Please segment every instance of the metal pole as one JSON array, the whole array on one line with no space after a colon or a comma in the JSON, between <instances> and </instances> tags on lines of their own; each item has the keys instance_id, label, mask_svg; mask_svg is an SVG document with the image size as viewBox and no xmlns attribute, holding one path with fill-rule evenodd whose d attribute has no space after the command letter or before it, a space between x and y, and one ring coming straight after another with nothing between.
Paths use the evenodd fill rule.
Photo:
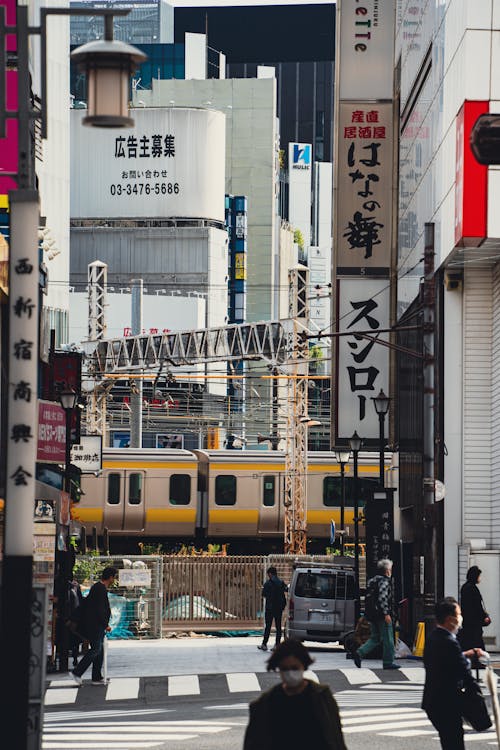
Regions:
<instances>
[{"instance_id":1,"label":"metal pole","mask_svg":"<svg viewBox=\"0 0 500 750\"><path fill-rule=\"evenodd\" d=\"M359 518L358 477L358 451L354 449L353 454L354 488L354 519L355 541L354 567L355 575L355 584L356 588L355 597L355 622L357 623L360 615L359 576Z\"/></svg>"},{"instance_id":2,"label":"metal pole","mask_svg":"<svg viewBox=\"0 0 500 750\"><path fill-rule=\"evenodd\" d=\"M384 432L385 432L384 428L385 414L379 412L379 479L380 487L384 487L385 482L384 471Z\"/></svg>"},{"instance_id":3,"label":"metal pole","mask_svg":"<svg viewBox=\"0 0 500 750\"><path fill-rule=\"evenodd\" d=\"M131 395L130 434L130 448L142 448L142 417L143 395L143 385L141 380L135 382L135 388ZM131 321L132 335L137 335L142 333L142 303L143 283L143 279L133 279L131 283L132 285L132 300Z\"/></svg>"},{"instance_id":4,"label":"metal pole","mask_svg":"<svg viewBox=\"0 0 500 750\"><path fill-rule=\"evenodd\" d=\"M69 632L65 624L69 615L68 586L72 570L72 561L70 553L69 534L66 539L67 551L56 553L56 558L58 571L55 586L57 597L57 652L59 663L58 671L63 672L68 671L69 649ZM70 478L71 448L71 433L73 409L65 409L66 427L65 450L64 489L69 496L71 487Z\"/></svg>"},{"instance_id":5,"label":"metal pole","mask_svg":"<svg viewBox=\"0 0 500 750\"><path fill-rule=\"evenodd\" d=\"M342 557L344 554L344 543L345 529L344 527L345 519L345 466L344 461L340 463L341 471L341 501L340 530L340 552Z\"/></svg>"},{"instance_id":6,"label":"metal pole","mask_svg":"<svg viewBox=\"0 0 500 750\"><path fill-rule=\"evenodd\" d=\"M434 247L434 223L425 223L424 269L423 318L423 351L424 355L423 366L423 487L424 541L422 553L424 557L424 619L430 625L433 612L432 604L435 600L438 590L437 572L438 568L438 543L437 538L438 528L434 505L435 497L435 462L434 458L435 442L434 438L435 414L435 358L434 354L435 344L435 324Z\"/></svg>"}]
</instances>

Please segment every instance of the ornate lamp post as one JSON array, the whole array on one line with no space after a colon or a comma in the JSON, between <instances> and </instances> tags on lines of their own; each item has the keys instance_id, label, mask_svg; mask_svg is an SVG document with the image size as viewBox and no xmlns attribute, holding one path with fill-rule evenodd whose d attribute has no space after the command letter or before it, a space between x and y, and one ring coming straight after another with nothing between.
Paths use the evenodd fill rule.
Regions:
<instances>
[{"instance_id":1,"label":"ornate lamp post","mask_svg":"<svg viewBox=\"0 0 500 750\"><path fill-rule=\"evenodd\" d=\"M372 398L375 410L378 415L379 421L379 478L380 486L384 488L384 427L385 417L389 409L390 401L390 397L386 396L383 390L381 389L377 397Z\"/></svg>"},{"instance_id":2,"label":"ornate lamp post","mask_svg":"<svg viewBox=\"0 0 500 750\"><path fill-rule=\"evenodd\" d=\"M355 540L355 575L356 589L355 612L355 623L358 620L360 612L359 581L359 498L358 475L358 455L362 445L362 441L356 430L349 440L349 444L353 455L354 485L354 518Z\"/></svg>"},{"instance_id":3,"label":"ornate lamp post","mask_svg":"<svg viewBox=\"0 0 500 750\"><path fill-rule=\"evenodd\" d=\"M346 499L345 486L345 466L348 462L350 457L350 448L338 447L334 449L336 460L339 462L341 470L341 501L340 528L339 532L341 536L340 545L340 551L342 557L344 554L345 518L345 503Z\"/></svg>"}]
</instances>

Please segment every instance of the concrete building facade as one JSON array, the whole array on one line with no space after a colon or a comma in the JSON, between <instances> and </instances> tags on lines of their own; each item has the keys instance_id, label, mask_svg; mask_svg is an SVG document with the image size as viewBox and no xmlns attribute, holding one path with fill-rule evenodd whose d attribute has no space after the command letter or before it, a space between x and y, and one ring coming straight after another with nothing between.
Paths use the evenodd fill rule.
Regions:
<instances>
[{"instance_id":1,"label":"concrete building facade","mask_svg":"<svg viewBox=\"0 0 500 750\"><path fill-rule=\"evenodd\" d=\"M473 4L460 0L432 3L397 3L397 29L395 55L400 105L399 234L397 270L397 318L401 321L408 312L418 311L420 290L423 278L424 226L427 221L435 225L436 302L438 353L436 396L440 411L437 416L436 451L437 477L445 483L445 496L442 502L443 594L457 596L468 566L475 563L483 570L481 590L494 624L485 631L487 649L500 648L500 448L499 437L500 414L499 346L500 286L500 221L497 208L500 195L500 170L496 167L480 167L471 154L469 143L470 130L479 113L499 111L500 103L500 10L496 1L482 0ZM400 458L400 505L409 504L403 486L409 478Z\"/></svg>"}]
</instances>

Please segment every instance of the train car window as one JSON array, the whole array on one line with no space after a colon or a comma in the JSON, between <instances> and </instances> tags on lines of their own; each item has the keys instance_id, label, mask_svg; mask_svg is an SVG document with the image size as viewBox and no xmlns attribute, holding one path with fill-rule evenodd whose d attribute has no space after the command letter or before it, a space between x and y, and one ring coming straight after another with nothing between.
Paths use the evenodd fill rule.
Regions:
<instances>
[{"instance_id":1,"label":"train car window","mask_svg":"<svg viewBox=\"0 0 500 750\"><path fill-rule=\"evenodd\" d=\"M220 505L227 506L236 504L236 487L237 483L236 476L232 475L218 475L215 479L215 504Z\"/></svg>"},{"instance_id":2,"label":"train car window","mask_svg":"<svg viewBox=\"0 0 500 750\"><path fill-rule=\"evenodd\" d=\"M173 474L170 478L170 490L169 501L171 505L189 505L191 497L191 477L187 474Z\"/></svg>"},{"instance_id":3,"label":"train car window","mask_svg":"<svg viewBox=\"0 0 500 750\"><path fill-rule=\"evenodd\" d=\"M143 475L140 473L134 473L129 475L129 505L139 505L142 500L142 491Z\"/></svg>"},{"instance_id":4,"label":"train car window","mask_svg":"<svg viewBox=\"0 0 500 750\"><path fill-rule=\"evenodd\" d=\"M329 507L340 507L341 503L341 495L342 489L340 476L329 476L324 478L323 483L323 505ZM369 478L358 478L357 488L359 508L363 508L371 490L377 486L377 480ZM345 490L346 504L352 507L355 497L355 480L351 477L345 477Z\"/></svg>"},{"instance_id":5,"label":"train car window","mask_svg":"<svg viewBox=\"0 0 500 750\"><path fill-rule=\"evenodd\" d=\"M328 476L323 479L323 505L329 507L334 507L339 506L341 501L340 492L340 482L338 477Z\"/></svg>"},{"instance_id":6,"label":"train car window","mask_svg":"<svg viewBox=\"0 0 500 750\"><path fill-rule=\"evenodd\" d=\"M271 475L263 477L263 505L266 507L271 507L275 505L275 495L276 477Z\"/></svg>"},{"instance_id":7,"label":"train car window","mask_svg":"<svg viewBox=\"0 0 500 750\"><path fill-rule=\"evenodd\" d=\"M108 504L119 504L120 500L120 489L121 475L116 473L108 474L108 493L107 500Z\"/></svg>"}]
</instances>

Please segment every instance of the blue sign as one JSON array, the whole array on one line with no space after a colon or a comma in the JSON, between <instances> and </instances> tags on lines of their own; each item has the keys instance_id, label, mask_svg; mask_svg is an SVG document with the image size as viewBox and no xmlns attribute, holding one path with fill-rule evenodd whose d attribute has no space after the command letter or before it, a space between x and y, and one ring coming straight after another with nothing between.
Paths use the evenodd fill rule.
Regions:
<instances>
[{"instance_id":1,"label":"blue sign","mask_svg":"<svg viewBox=\"0 0 500 750\"><path fill-rule=\"evenodd\" d=\"M330 544L334 544L335 540L335 524L333 520L331 520L330 525Z\"/></svg>"},{"instance_id":2,"label":"blue sign","mask_svg":"<svg viewBox=\"0 0 500 750\"><path fill-rule=\"evenodd\" d=\"M310 166L311 162L311 144L293 144L293 165L301 165L305 167Z\"/></svg>"}]
</instances>

